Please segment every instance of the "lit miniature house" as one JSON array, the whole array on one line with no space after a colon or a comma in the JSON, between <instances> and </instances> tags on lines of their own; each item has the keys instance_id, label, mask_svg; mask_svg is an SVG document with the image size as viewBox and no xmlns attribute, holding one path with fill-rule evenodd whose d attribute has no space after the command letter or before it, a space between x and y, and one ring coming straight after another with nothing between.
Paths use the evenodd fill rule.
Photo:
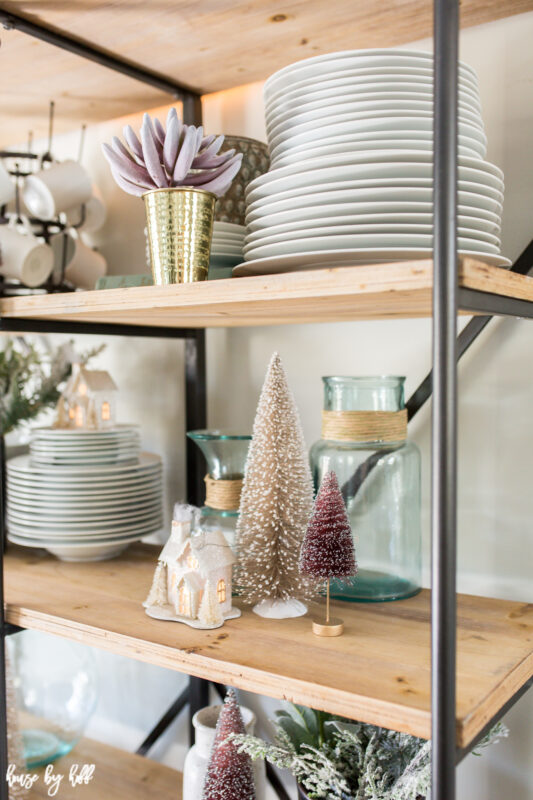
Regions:
<instances>
[{"instance_id":1,"label":"lit miniature house","mask_svg":"<svg viewBox=\"0 0 533 800\"><path fill-rule=\"evenodd\" d=\"M79 364L73 364L71 376L68 381L63 393L58 401L56 427L95 430L106 430L114 427L116 423L116 400L117 386L107 371L98 370L89 370Z\"/></svg>"},{"instance_id":2,"label":"lit miniature house","mask_svg":"<svg viewBox=\"0 0 533 800\"><path fill-rule=\"evenodd\" d=\"M191 535L191 522L173 520L171 534L160 555L150 593L144 605L149 615L156 618L185 622L193 627L204 628L219 627L227 619L239 616L240 610L232 608L232 567L236 560L221 530L217 529L201 530Z\"/></svg>"}]
</instances>

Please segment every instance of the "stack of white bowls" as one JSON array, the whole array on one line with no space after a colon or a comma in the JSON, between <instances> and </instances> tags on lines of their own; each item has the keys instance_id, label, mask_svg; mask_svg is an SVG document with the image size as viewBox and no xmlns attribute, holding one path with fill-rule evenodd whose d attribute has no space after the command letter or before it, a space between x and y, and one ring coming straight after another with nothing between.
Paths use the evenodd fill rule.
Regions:
<instances>
[{"instance_id":1,"label":"stack of white bowls","mask_svg":"<svg viewBox=\"0 0 533 800\"><path fill-rule=\"evenodd\" d=\"M231 277L232 269L235 265L241 262L243 258L243 249L246 230L244 225L219 221L214 221L211 250L209 272L209 279L215 279Z\"/></svg>"},{"instance_id":2,"label":"stack of white bowls","mask_svg":"<svg viewBox=\"0 0 533 800\"><path fill-rule=\"evenodd\" d=\"M234 275L260 274L339 265L352 265L429 257L432 251L433 58L429 53L391 50L367 50L329 54L298 62L277 72L266 82L264 91L268 140L271 152L271 170L250 183L247 188L245 263L234 270ZM485 161L486 143L476 74L469 66L459 64L459 251L495 265L509 265L500 254L500 231L503 196L503 175L497 167Z\"/></svg>"},{"instance_id":3,"label":"stack of white bowls","mask_svg":"<svg viewBox=\"0 0 533 800\"><path fill-rule=\"evenodd\" d=\"M130 426L118 426L110 431L89 431L43 428L34 432L29 455L19 456L7 462L7 524L9 541L25 546L45 548L63 561L90 561L107 559L117 555L131 543L159 530L162 525L162 466L160 456L139 452L138 431Z\"/></svg>"}]
</instances>

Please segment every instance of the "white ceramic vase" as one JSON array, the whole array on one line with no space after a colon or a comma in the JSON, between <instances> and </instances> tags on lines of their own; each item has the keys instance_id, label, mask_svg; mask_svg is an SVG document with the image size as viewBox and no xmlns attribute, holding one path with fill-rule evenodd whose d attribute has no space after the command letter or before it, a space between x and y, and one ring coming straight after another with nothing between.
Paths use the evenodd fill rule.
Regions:
<instances>
[{"instance_id":1,"label":"white ceramic vase","mask_svg":"<svg viewBox=\"0 0 533 800\"><path fill-rule=\"evenodd\" d=\"M183 772L183 800L199 800L202 796L204 782L215 734L216 725L222 705L204 707L194 715L193 720L196 737L196 743L188 752L185 760ZM263 760L258 760L253 763L256 793L256 800L266 800L266 780L265 765ZM248 708L240 706L241 712L247 733L253 734L256 718L253 712Z\"/></svg>"}]
</instances>

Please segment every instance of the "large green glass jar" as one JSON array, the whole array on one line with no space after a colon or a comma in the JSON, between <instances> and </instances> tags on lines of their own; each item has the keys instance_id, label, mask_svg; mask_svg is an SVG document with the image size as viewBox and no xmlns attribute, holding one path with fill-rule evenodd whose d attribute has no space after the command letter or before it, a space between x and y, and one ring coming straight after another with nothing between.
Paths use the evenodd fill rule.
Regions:
<instances>
[{"instance_id":1,"label":"large green glass jar","mask_svg":"<svg viewBox=\"0 0 533 800\"><path fill-rule=\"evenodd\" d=\"M221 529L231 547L235 550L235 532L239 511L240 496L247 454L252 435L218 430L198 430L188 432L187 436L196 443L201 450L207 462L208 473L205 478L206 488L206 504L202 507L200 524L204 528L216 527Z\"/></svg>"},{"instance_id":2,"label":"large green glass jar","mask_svg":"<svg viewBox=\"0 0 533 800\"><path fill-rule=\"evenodd\" d=\"M357 577L352 583L332 582L332 596L344 600L364 602L390 601L410 597L421 589L420 454L416 444L406 441L407 421L404 399L404 377L391 376L381 377L325 377L322 437L311 449L311 464L315 486L317 490L325 473L333 469L337 475L352 528L359 569Z\"/></svg>"}]
</instances>

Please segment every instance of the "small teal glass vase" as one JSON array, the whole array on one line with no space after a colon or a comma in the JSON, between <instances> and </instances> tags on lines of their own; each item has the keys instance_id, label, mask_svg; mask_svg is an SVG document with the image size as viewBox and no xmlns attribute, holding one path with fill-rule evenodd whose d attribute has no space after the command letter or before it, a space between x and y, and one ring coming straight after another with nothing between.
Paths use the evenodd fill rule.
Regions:
<instances>
[{"instance_id":1,"label":"small teal glass vase","mask_svg":"<svg viewBox=\"0 0 533 800\"><path fill-rule=\"evenodd\" d=\"M354 602L378 602L404 599L417 593L421 587L421 478L420 453L416 445L407 441L407 418L404 400L404 378L393 376L380 377L325 377L322 438L311 447L311 465L316 491L325 473L335 470L345 502L353 534L359 570L356 578L351 582L332 581L331 597Z\"/></svg>"},{"instance_id":2,"label":"small teal glass vase","mask_svg":"<svg viewBox=\"0 0 533 800\"><path fill-rule=\"evenodd\" d=\"M25 760L28 769L44 766L69 753L81 737L96 706L98 695L98 676L96 664L90 649L80 644L35 631L26 630L10 638L8 643L18 708Z\"/></svg>"},{"instance_id":3,"label":"small teal glass vase","mask_svg":"<svg viewBox=\"0 0 533 800\"><path fill-rule=\"evenodd\" d=\"M208 472L205 479L206 487L206 499L201 511L200 524L202 528L216 527L222 530L231 548L235 551L235 531L238 517L241 492L245 466L251 435L221 430L195 430L187 433L188 437L197 444L206 459Z\"/></svg>"}]
</instances>

